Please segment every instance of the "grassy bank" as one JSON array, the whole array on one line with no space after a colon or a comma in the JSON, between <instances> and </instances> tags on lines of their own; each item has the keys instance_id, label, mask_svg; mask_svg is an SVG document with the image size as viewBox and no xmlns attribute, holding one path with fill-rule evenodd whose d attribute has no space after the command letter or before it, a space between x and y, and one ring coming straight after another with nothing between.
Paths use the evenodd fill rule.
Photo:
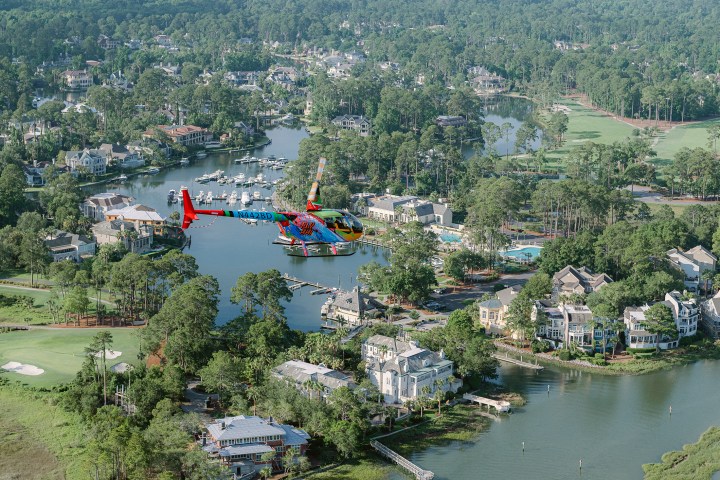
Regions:
<instances>
[{"instance_id":1,"label":"grassy bank","mask_svg":"<svg viewBox=\"0 0 720 480\"><path fill-rule=\"evenodd\" d=\"M702 435L697 443L684 446L682 450L669 452L663 455L661 463L642 465L645 473L645 480L710 480L715 472L720 471L720 427L712 427Z\"/></svg>"},{"instance_id":2,"label":"grassy bank","mask_svg":"<svg viewBox=\"0 0 720 480\"><path fill-rule=\"evenodd\" d=\"M86 453L84 445L85 437L80 427L80 419L55 405L55 398L50 394L38 394L3 385L0 389L0 432L4 432L0 439L0 479L74 479L91 478L85 466Z\"/></svg>"},{"instance_id":3,"label":"grassy bank","mask_svg":"<svg viewBox=\"0 0 720 480\"><path fill-rule=\"evenodd\" d=\"M93 328L56 328L51 329L32 329L28 331L19 331L0 333L0 366L12 362L34 365L46 371L42 375L32 376L11 372L3 374L7 379L38 387L49 387L70 381L80 369L85 355L84 350L90 343L93 336L101 329ZM122 352L121 356L108 362L109 366L122 362L132 363L138 362L139 342L135 334L138 329L114 328L109 330L113 337L113 350Z\"/></svg>"},{"instance_id":4,"label":"grassy bank","mask_svg":"<svg viewBox=\"0 0 720 480\"><path fill-rule=\"evenodd\" d=\"M393 473L398 473L398 469L383 461L379 456L368 454L367 456L352 460L332 468L316 473L305 474L303 478L310 480L386 480Z\"/></svg>"}]
</instances>

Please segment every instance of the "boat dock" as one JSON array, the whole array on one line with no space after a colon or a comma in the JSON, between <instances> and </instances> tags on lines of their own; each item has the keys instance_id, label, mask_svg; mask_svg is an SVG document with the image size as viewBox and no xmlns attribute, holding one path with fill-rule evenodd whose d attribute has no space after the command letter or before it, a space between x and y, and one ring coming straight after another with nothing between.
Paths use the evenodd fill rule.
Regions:
<instances>
[{"instance_id":1,"label":"boat dock","mask_svg":"<svg viewBox=\"0 0 720 480\"><path fill-rule=\"evenodd\" d=\"M477 403L481 406L485 405L488 407L488 411L492 406L499 413L509 412L510 408L510 404L508 401L496 400L491 399L470 394L464 394L462 398L471 401L469 402Z\"/></svg>"},{"instance_id":2,"label":"boat dock","mask_svg":"<svg viewBox=\"0 0 720 480\"><path fill-rule=\"evenodd\" d=\"M288 288L292 291L294 291L305 286L311 286L316 288L317 290L313 291L313 294L322 293L329 293L333 288L311 281L302 280L293 276L289 275L288 273L284 273L282 277L286 282L291 283Z\"/></svg>"},{"instance_id":3,"label":"boat dock","mask_svg":"<svg viewBox=\"0 0 720 480\"><path fill-rule=\"evenodd\" d=\"M496 353L492 354L492 357L498 360L534 370L543 370L544 368L543 366L536 363L535 364L523 361L521 356L519 360L513 357L509 357L507 351L505 356L500 355Z\"/></svg>"},{"instance_id":4,"label":"boat dock","mask_svg":"<svg viewBox=\"0 0 720 480\"><path fill-rule=\"evenodd\" d=\"M384 445L373 439L370 444L378 453L391 460L414 475L417 480L432 480L435 474L431 471L424 470Z\"/></svg>"}]
</instances>

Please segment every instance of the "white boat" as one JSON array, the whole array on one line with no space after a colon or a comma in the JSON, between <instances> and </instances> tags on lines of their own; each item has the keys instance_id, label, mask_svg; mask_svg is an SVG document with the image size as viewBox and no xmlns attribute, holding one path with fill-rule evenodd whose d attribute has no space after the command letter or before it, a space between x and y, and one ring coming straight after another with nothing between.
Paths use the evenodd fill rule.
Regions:
<instances>
[{"instance_id":1,"label":"white boat","mask_svg":"<svg viewBox=\"0 0 720 480\"><path fill-rule=\"evenodd\" d=\"M168 193L168 202L172 202L177 201L176 194L177 196L177 193L175 189L170 189Z\"/></svg>"},{"instance_id":2,"label":"white boat","mask_svg":"<svg viewBox=\"0 0 720 480\"><path fill-rule=\"evenodd\" d=\"M238 186L243 185L246 179L244 174L242 173L241 173L233 177L233 181L235 185L236 186Z\"/></svg>"},{"instance_id":3,"label":"white boat","mask_svg":"<svg viewBox=\"0 0 720 480\"><path fill-rule=\"evenodd\" d=\"M227 200L228 196L227 192L225 191L223 191L221 195L218 198L218 199L223 201Z\"/></svg>"},{"instance_id":4,"label":"white boat","mask_svg":"<svg viewBox=\"0 0 720 480\"><path fill-rule=\"evenodd\" d=\"M195 178L194 182L204 184L209 182L210 178L206 175L208 174L205 174L200 177Z\"/></svg>"},{"instance_id":5,"label":"white boat","mask_svg":"<svg viewBox=\"0 0 720 480\"><path fill-rule=\"evenodd\" d=\"M184 166L189 165L190 163L190 161L188 157L183 157L180 161L179 163Z\"/></svg>"},{"instance_id":6,"label":"white boat","mask_svg":"<svg viewBox=\"0 0 720 480\"><path fill-rule=\"evenodd\" d=\"M160 169L156 167L152 167L147 170L148 175L149 174L156 174L160 173Z\"/></svg>"},{"instance_id":7,"label":"white boat","mask_svg":"<svg viewBox=\"0 0 720 480\"><path fill-rule=\"evenodd\" d=\"M209 191L207 194L205 199L205 203L209 204L212 203L213 199L213 195L212 191Z\"/></svg>"},{"instance_id":8,"label":"white boat","mask_svg":"<svg viewBox=\"0 0 720 480\"><path fill-rule=\"evenodd\" d=\"M256 183L260 183L264 182L264 175L262 173L258 173L256 179Z\"/></svg>"},{"instance_id":9,"label":"white boat","mask_svg":"<svg viewBox=\"0 0 720 480\"><path fill-rule=\"evenodd\" d=\"M242 163L242 158L235 158L233 162L237 164Z\"/></svg>"},{"instance_id":10,"label":"white boat","mask_svg":"<svg viewBox=\"0 0 720 480\"><path fill-rule=\"evenodd\" d=\"M270 168L274 170L280 170L284 168L284 165L280 163L274 163Z\"/></svg>"},{"instance_id":11,"label":"white boat","mask_svg":"<svg viewBox=\"0 0 720 480\"><path fill-rule=\"evenodd\" d=\"M233 191L231 195L230 195L228 199L228 203L233 204L237 202L238 196L237 191Z\"/></svg>"},{"instance_id":12,"label":"white boat","mask_svg":"<svg viewBox=\"0 0 720 480\"><path fill-rule=\"evenodd\" d=\"M262 197L260 192L258 191L254 191L253 194L253 199L256 200L260 200Z\"/></svg>"},{"instance_id":13,"label":"white boat","mask_svg":"<svg viewBox=\"0 0 720 480\"><path fill-rule=\"evenodd\" d=\"M122 174L118 177L118 181L123 182L127 180L129 178L126 175Z\"/></svg>"},{"instance_id":14,"label":"white boat","mask_svg":"<svg viewBox=\"0 0 720 480\"><path fill-rule=\"evenodd\" d=\"M201 151L196 153L197 158L203 158L207 157L207 153L203 151Z\"/></svg>"},{"instance_id":15,"label":"white boat","mask_svg":"<svg viewBox=\"0 0 720 480\"><path fill-rule=\"evenodd\" d=\"M243 191L241 195L241 203L244 205L248 205L252 204L253 200L252 199L247 191Z\"/></svg>"},{"instance_id":16,"label":"white boat","mask_svg":"<svg viewBox=\"0 0 720 480\"><path fill-rule=\"evenodd\" d=\"M204 191L201 190L197 196L196 194L195 201L199 203L202 202L202 201L204 197Z\"/></svg>"},{"instance_id":17,"label":"white boat","mask_svg":"<svg viewBox=\"0 0 720 480\"><path fill-rule=\"evenodd\" d=\"M204 143L205 148L208 149L220 148L222 146L220 142L218 141L209 141Z\"/></svg>"}]
</instances>

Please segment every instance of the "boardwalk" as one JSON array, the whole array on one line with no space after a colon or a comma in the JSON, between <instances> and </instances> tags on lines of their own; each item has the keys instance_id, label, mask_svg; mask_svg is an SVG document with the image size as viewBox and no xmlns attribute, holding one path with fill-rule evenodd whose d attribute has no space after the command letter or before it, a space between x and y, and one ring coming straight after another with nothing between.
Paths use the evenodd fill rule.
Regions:
<instances>
[{"instance_id":1,"label":"boardwalk","mask_svg":"<svg viewBox=\"0 0 720 480\"><path fill-rule=\"evenodd\" d=\"M302 280L293 276L289 275L288 273L284 273L282 277L286 282L292 283L292 285L289 285L290 290L295 290L305 286L312 286L318 289L328 291L328 292L332 290L332 288L312 281Z\"/></svg>"},{"instance_id":2,"label":"boardwalk","mask_svg":"<svg viewBox=\"0 0 720 480\"><path fill-rule=\"evenodd\" d=\"M424 470L384 445L373 439L370 443L371 446L382 455L391 460L411 473L418 480L432 480L434 477L434 473L430 471Z\"/></svg>"},{"instance_id":3,"label":"boardwalk","mask_svg":"<svg viewBox=\"0 0 720 480\"><path fill-rule=\"evenodd\" d=\"M499 413L509 412L511 404L508 401L496 400L491 399L470 394L464 394L462 398L471 401L469 402L478 403L480 406L485 405L488 407L488 411L492 406Z\"/></svg>"},{"instance_id":4,"label":"boardwalk","mask_svg":"<svg viewBox=\"0 0 720 480\"><path fill-rule=\"evenodd\" d=\"M523 367L535 370L542 370L545 368L538 364L534 364L527 362L523 361L521 356L520 360L509 356L507 353L503 356L497 353L492 354L492 357L500 361L502 361Z\"/></svg>"}]
</instances>

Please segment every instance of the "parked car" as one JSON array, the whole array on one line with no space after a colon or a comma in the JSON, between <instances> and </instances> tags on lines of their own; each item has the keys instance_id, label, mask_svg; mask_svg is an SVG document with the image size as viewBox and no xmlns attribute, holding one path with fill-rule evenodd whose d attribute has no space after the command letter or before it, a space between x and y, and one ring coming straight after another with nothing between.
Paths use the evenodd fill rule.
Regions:
<instances>
[{"instance_id":1,"label":"parked car","mask_svg":"<svg viewBox=\"0 0 720 480\"><path fill-rule=\"evenodd\" d=\"M433 290L433 292L436 294L442 294L446 292L448 290L445 288L438 288Z\"/></svg>"}]
</instances>

